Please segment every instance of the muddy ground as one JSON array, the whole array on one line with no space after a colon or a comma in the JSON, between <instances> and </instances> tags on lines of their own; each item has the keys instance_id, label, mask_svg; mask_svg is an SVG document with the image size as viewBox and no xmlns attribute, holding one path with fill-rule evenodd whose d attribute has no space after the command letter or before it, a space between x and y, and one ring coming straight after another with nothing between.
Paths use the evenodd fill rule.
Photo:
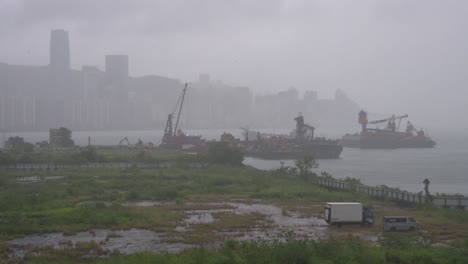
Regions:
<instances>
[{"instance_id":1,"label":"muddy ground","mask_svg":"<svg viewBox=\"0 0 468 264\"><path fill-rule=\"evenodd\" d=\"M280 206L266 203L260 200L247 201L205 202L192 202L177 206L172 202L142 201L124 204L124 206L137 207L168 207L183 211L184 218L177 220L173 223L174 228L165 232L158 232L150 230L134 228L127 230L95 229L73 234L53 233L35 234L7 241L14 254L13 258L22 258L26 252L46 247L58 249L73 248L77 243L95 241L106 253L113 253L130 254L140 252L178 252L185 249L202 246L207 247L217 247L228 238L239 240L285 241L289 238L318 240L333 237L338 239L351 234L372 243L377 242L381 233L379 229L359 226L331 227L322 219L322 203L311 204L306 206Z\"/></svg>"}]
</instances>

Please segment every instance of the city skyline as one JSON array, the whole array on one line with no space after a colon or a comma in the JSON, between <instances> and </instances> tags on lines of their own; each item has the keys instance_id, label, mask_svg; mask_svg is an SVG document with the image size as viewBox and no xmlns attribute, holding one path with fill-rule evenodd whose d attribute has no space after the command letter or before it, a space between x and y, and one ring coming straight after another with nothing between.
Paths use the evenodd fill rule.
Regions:
<instances>
[{"instance_id":1,"label":"city skyline","mask_svg":"<svg viewBox=\"0 0 468 264\"><path fill-rule=\"evenodd\" d=\"M468 40L462 30L468 26L466 18L468 4L462 1L441 2L436 0L394 1L368 1L350 2L314 0L261 0L254 2L242 0L227 4L212 0L199 2L147 0L137 2L129 1L19 0L6 0L0 2L0 14L3 20L0 33L3 37L0 46L0 61L11 64L44 65L49 59L49 38L44 38L51 29L63 28L70 32L71 67L79 70L84 65L95 65L104 70L104 54L129 54L131 65L130 76L155 74L185 81L196 80L199 73L210 73L212 79L221 80L234 86L247 86L255 93L275 93L293 86L302 94L307 90L316 90L321 98L332 99L336 90L341 89L368 111L387 115L408 113L419 126L458 131L468 128L468 123L454 120L464 108L468 82L467 76Z\"/></svg>"},{"instance_id":2,"label":"city skyline","mask_svg":"<svg viewBox=\"0 0 468 264\"><path fill-rule=\"evenodd\" d=\"M0 125L3 130L19 131L26 130L45 130L62 126L80 130L85 129L105 130L140 129L162 128L164 121L176 102L184 82L179 80L155 75L149 75L136 77L130 76L131 58L125 54L102 54L106 64L103 70L93 65L83 65L79 71L68 66L74 55L69 50L69 32L62 29L55 29L50 32L50 57L48 65L36 66L0 64L0 74L5 78L0 78ZM307 90L302 97L297 89L291 88L281 92L255 95L249 87L227 85L221 81L211 80L209 74L200 74L198 80L190 82L189 97L184 108L181 123L188 128L237 128L241 126L248 126L260 128L289 128L292 119L299 111L309 115L309 120L317 125L332 127L343 127L353 123L355 113L360 108L339 90L332 100L320 100L316 92ZM327 109L324 113L320 108Z\"/></svg>"}]
</instances>

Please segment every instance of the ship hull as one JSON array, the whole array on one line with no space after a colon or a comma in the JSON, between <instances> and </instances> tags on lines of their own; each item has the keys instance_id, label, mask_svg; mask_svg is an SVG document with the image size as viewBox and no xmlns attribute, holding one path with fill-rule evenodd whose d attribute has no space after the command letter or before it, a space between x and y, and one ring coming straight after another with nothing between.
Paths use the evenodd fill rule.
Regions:
<instances>
[{"instance_id":1,"label":"ship hull","mask_svg":"<svg viewBox=\"0 0 468 264\"><path fill-rule=\"evenodd\" d=\"M308 156L317 159L338 159L343 149L342 145L334 144L329 145L325 144L311 144L293 150L277 151L248 150L244 151L245 156L258 158L270 160L293 160L302 159Z\"/></svg>"},{"instance_id":2,"label":"ship hull","mask_svg":"<svg viewBox=\"0 0 468 264\"><path fill-rule=\"evenodd\" d=\"M408 136L395 132L391 133L385 132L387 133L373 133L354 135L345 135L340 142L342 146L351 148L374 149L384 149L407 148L430 148L434 147L436 143L428 137L422 136Z\"/></svg>"}]
</instances>

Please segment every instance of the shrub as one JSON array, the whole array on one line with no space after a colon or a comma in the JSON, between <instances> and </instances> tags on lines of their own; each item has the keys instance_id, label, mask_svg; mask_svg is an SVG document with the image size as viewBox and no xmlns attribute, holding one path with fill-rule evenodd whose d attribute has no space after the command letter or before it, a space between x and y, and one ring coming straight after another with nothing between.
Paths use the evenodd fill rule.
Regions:
<instances>
[{"instance_id":1,"label":"shrub","mask_svg":"<svg viewBox=\"0 0 468 264\"><path fill-rule=\"evenodd\" d=\"M0 151L0 164L9 164L13 163L14 160L12 156L7 153Z\"/></svg>"},{"instance_id":2,"label":"shrub","mask_svg":"<svg viewBox=\"0 0 468 264\"><path fill-rule=\"evenodd\" d=\"M224 142L213 142L209 144L208 153L208 160L213 163L222 164L227 164L237 166L241 166L244 158L242 151L235 147L230 146Z\"/></svg>"},{"instance_id":3,"label":"shrub","mask_svg":"<svg viewBox=\"0 0 468 264\"><path fill-rule=\"evenodd\" d=\"M21 137L16 136L14 137L9 137L5 144L6 149L10 150L10 151L22 153L25 152L32 152L34 149L34 145L30 143L23 141L25 140Z\"/></svg>"},{"instance_id":4,"label":"shrub","mask_svg":"<svg viewBox=\"0 0 468 264\"><path fill-rule=\"evenodd\" d=\"M314 158L310 156L306 156L301 160L296 160L295 162L295 166L296 166L298 171L297 171L299 178L306 181L310 179L314 174L312 173L312 169L318 168L319 164L318 163Z\"/></svg>"}]
</instances>

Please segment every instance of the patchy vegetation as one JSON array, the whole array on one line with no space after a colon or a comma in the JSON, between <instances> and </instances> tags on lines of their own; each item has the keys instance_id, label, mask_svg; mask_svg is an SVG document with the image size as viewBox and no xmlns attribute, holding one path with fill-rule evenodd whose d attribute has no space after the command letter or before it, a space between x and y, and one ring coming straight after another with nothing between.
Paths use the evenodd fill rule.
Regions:
<instances>
[{"instance_id":1,"label":"patchy vegetation","mask_svg":"<svg viewBox=\"0 0 468 264\"><path fill-rule=\"evenodd\" d=\"M14 136L16 137L9 137L7 141L5 143L5 148L10 151L16 153L23 153L32 152L34 148L34 145L30 143L26 142L25 142L23 138L18 136Z\"/></svg>"},{"instance_id":2,"label":"patchy vegetation","mask_svg":"<svg viewBox=\"0 0 468 264\"><path fill-rule=\"evenodd\" d=\"M83 262L110 263L227 263L285 263L279 260L291 259L297 263L327 262L332 263L418 263L418 257L425 263L430 259L436 263L457 261L461 263L466 262L468 243L464 239L468 234L468 213L460 210L448 210L427 205L407 205L401 208L388 201L372 200L364 194L335 191L312 184L310 180L318 175L312 171L316 166L314 160L305 160L297 169L283 168L272 171L260 171L249 167L226 165L212 165L206 168L190 169L182 166L162 169L94 169L47 171L30 171L0 170L0 258L4 260L11 255L11 250L6 243L10 239L36 233L60 232L68 234L95 229L123 230L137 228L172 234L176 233L176 228L187 220L183 210L226 209L209 203L226 201L241 200L247 203L253 200L280 206L279 213L284 217L299 215L306 217L318 216L322 209L321 204L328 201L358 201L374 207L377 223L372 228L366 228L365 233L380 236L379 247L353 238L344 239L347 234L361 235L363 228L332 230L334 239L317 242L307 240L299 241L293 238L280 242L227 242L220 250L206 249L196 249L177 254L159 254L141 253L123 257L119 252L103 252L99 244L84 244L59 250L48 247L26 255L24 262L29 263L72 263L84 256ZM201 241L207 246L221 239L213 230L244 230L250 227L269 228L269 223L264 214L250 214L242 215L212 211L213 221L191 226L178 237L169 238L176 243L182 242L197 245ZM84 159L95 159L102 156L109 160L118 159L195 160L202 156L140 149L128 149L122 151L87 148L81 152ZM384 215L411 215L420 222L423 232L414 234L404 233L382 235L380 219ZM132 202L153 201L163 202L162 206L133 206ZM58 155L54 152L44 152L40 155ZM431 246L441 242L446 248ZM323 172L321 176L333 177ZM100 259L102 255L108 256L108 259ZM357 179L347 180L353 184ZM202 207L196 203L206 203Z\"/></svg>"},{"instance_id":3,"label":"patchy vegetation","mask_svg":"<svg viewBox=\"0 0 468 264\"><path fill-rule=\"evenodd\" d=\"M33 145L29 143L23 143L29 147L19 146L4 152L0 151L0 164L24 164L33 163L42 164L46 163L63 164L109 163L147 163L147 164L168 162L177 163L206 163L236 166L241 166L245 155L238 149L221 142L214 142L209 144L208 152L196 154L192 153L184 153L179 151L163 149L138 147L130 148L97 148L90 146L65 149L41 149L33 150ZM22 138L15 140L20 142ZM21 143L14 143L17 145Z\"/></svg>"},{"instance_id":4,"label":"patchy vegetation","mask_svg":"<svg viewBox=\"0 0 468 264\"><path fill-rule=\"evenodd\" d=\"M244 160L244 156L241 150L235 147L230 146L224 142L210 142L209 145L208 152L207 156L209 161L213 163L229 165L240 166Z\"/></svg>"},{"instance_id":5,"label":"patchy vegetation","mask_svg":"<svg viewBox=\"0 0 468 264\"><path fill-rule=\"evenodd\" d=\"M164 150L152 148L124 148L120 149L114 148L97 148L96 147L79 147L67 149L40 149L28 152L8 151L4 152L0 152L0 164L35 163L75 164L96 163L147 163L176 162L182 163L189 162L207 162L207 155L184 154L180 152L168 150Z\"/></svg>"},{"instance_id":6,"label":"patchy vegetation","mask_svg":"<svg viewBox=\"0 0 468 264\"><path fill-rule=\"evenodd\" d=\"M25 259L25 263L86 263L90 262L97 263L137 263L141 264L150 263L182 263L186 264L211 263L267 263L271 264L280 263L370 263L374 264L383 263L468 263L468 251L466 247L462 250L451 248L433 248L412 244L405 243L405 247L396 247L392 245L383 244L379 247L374 246L353 237L349 237L342 241L332 239L323 241L298 240L291 237L286 243L278 242L269 243L262 241L238 242L234 240L227 240L220 249L216 250L203 248L188 250L178 254L160 253L140 253L127 256L123 256L116 252L111 253L109 258L99 258L100 248L96 243L80 243L76 250L54 250L50 249L38 256L30 254ZM89 255L88 259L80 261L78 257L85 254Z\"/></svg>"}]
</instances>

